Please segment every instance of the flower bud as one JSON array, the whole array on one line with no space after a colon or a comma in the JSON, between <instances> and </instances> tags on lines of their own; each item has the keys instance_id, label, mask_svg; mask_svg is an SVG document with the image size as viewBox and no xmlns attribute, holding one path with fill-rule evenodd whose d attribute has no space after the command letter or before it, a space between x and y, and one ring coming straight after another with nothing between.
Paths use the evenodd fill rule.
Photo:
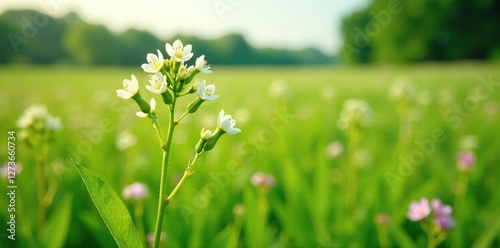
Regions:
<instances>
[{"instance_id":1,"label":"flower bud","mask_svg":"<svg viewBox=\"0 0 500 248\"><path fill-rule=\"evenodd\" d=\"M172 59L165 59L164 62L164 67L167 72L170 71L171 67L172 67L173 63Z\"/></svg>"},{"instance_id":2,"label":"flower bud","mask_svg":"<svg viewBox=\"0 0 500 248\"><path fill-rule=\"evenodd\" d=\"M203 147L204 152L205 151L209 151L214 148L218 140L225 132L221 131L221 129L217 128L216 130L206 142Z\"/></svg>"},{"instance_id":3,"label":"flower bud","mask_svg":"<svg viewBox=\"0 0 500 248\"><path fill-rule=\"evenodd\" d=\"M184 80L185 79L189 77L191 73L189 68L187 68L183 65L182 64L179 70L179 78Z\"/></svg>"},{"instance_id":4,"label":"flower bud","mask_svg":"<svg viewBox=\"0 0 500 248\"><path fill-rule=\"evenodd\" d=\"M203 151L204 146L208 140L212 137L212 131L203 128L200 135L200 139L195 147L196 154L197 153L199 153Z\"/></svg>"},{"instance_id":5,"label":"flower bud","mask_svg":"<svg viewBox=\"0 0 500 248\"><path fill-rule=\"evenodd\" d=\"M173 98L169 91L168 90L164 92L161 95L164 103L168 105L172 104Z\"/></svg>"},{"instance_id":6,"label":"flower bud","mask_svg":"<svg viewBox=\"0 0 500 248\"><path fill-rule=\"evenodd\" d=\"M192 84L188 91L189 94L195 93L197 91L197 87L194 83L193 86Z\"/></svg>"},{"instance_id":7,"label":"flower bud","mask_svg":"<svg viewBox=\"0 0 500 248\"><path fill-rule=\"evenodd\" d=\"M196 99L192 101L187 105L187 109L188 113L193 113L197 111L197 110L201 105L204 101L199 97L196 98Z\"/></svg>"}]
</instances>

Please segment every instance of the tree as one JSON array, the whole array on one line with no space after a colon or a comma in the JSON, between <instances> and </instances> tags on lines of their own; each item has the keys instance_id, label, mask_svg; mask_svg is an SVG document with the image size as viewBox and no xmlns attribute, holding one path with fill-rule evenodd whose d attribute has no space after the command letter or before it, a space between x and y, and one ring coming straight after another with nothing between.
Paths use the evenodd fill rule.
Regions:
<instances>
[{"instance_id":1,"label":"tree","mask_svg":"<svg viewBox=\"0 0 500 248\"><path fill-rule=\"evenodd\" d=\"M342 31L345 40L340 55L350 54L350 57L342 56L346 62L356 63L375 62L416 62L428 60L485 59L492 56L500 47L500 36L498 32L500 28L500 2L492 0L471 1L447 0L427 0L411 1L389 0L375 0L366 7L343 20Z\"/></svg>"},{"instance_id":2,"label":"tree","mask_svg":"<svg viewBox=\"0 0 500 248\"><path fill-rule=\"evenodd\" d=\"M63 46L74 62L82 64L119 64L122 60L122 55L124 44L120 42L117 36L110 33L108 29L101 25L92 25L81 22L69 26L63 38Z\"/></svg>"}]
</instances>

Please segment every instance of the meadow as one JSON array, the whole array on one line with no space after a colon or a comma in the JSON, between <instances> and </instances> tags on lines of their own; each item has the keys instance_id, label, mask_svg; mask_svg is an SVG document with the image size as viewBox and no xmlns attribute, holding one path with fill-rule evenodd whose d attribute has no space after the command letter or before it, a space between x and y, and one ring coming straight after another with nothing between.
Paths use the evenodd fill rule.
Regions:
<instances>
[{"instance_id":1,"label":"meadow","mask_svg":"<svg viewBox=\"0 0 500 248\"><path fill-rule=\"evenodd\" d=\"M406 218L409 203L423 197L438 198L452 207L456 226L450 229L440 247L500 247L499 149L500 145L500 64L471 62L453 64L383 65L348 67L285 67L273 66L251 67L212 66L213 74L196 76L215 84L220 98L202 105L199 111L186 117L176 129L169 172L169 189L179 180L199 138L201 128L214 128L220 108L233 115L242 133L224 136L213 150L200 157L194 171L167 208L164 247L426 247L427 239L419 224ZM7 158L7 131L16 129L15 123L25 108L33 104L45 104L50 112L62 120L63 128L55 134L48 155L46 177L55 197L48 211L50 217L57 205L67 199L70 204L71 217L54 231L65 234L61 247L116 247L70 158L99 175L120 194L125 186L135 182L146 183L150 193L144 204L144 233L152 232L155 223L161 156L155 132L149 120L134 116L138 109L134 102L117 98L115 92L132 73L138 77L145 100L153 96L143 88L147 79L140 67L59 66L0 66L1 163ZM8 216L7 179L0 178L2 193L0 200L0 247L36 247L36 188L33 157L28 146L17 140L17 160L23 168L17 177L17 234L15 242L6 238ZM338 121L345 101L352 98L365 100L372 110L372 122L362 131L357 144L352 145L349 134L338 128ZM404 106L388 98L389 88L398 80L410 81L416 88L415 97ZM457 156L467 142L476 159L473 169L466 174L457 169ZM263 190L252 185L249 178L257 171L275 177L275 184ZM161 126L168 120L166 106L159 104L156 110ZM135 142L117 145L117 137L124 132L135 137ZM352 171L356 174L356 190L348 190ZM460 201L456 196L464 177L468 177ZM400 158L419 161L406 167ZM183 99L178 105L182 111L189 101ZM134 205L127 201L127 206L133 213Z\"/></svg>"}]
</instances>

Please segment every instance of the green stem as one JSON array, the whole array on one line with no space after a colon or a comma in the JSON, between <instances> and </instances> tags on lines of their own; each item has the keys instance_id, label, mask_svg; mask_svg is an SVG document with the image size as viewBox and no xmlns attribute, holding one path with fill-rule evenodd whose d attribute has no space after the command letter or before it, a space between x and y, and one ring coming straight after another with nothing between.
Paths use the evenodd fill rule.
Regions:
<instances>
[{"instance_id":1,"label":"green stem","mask_svg":"<svg viewBox=\"0 0 500 248\"><path fill-rule=\"evenodd\" d=\"M266 244L266 223L268 212L268 204L267 200L268 192L268 188L258 188L257 210L257 214L256 218L255 225L254 247L258 248L262 247L266 247L265 242Z\"/></svg>"},{"instance_id":2,"label":"green stem","mask_svg":"<svg viewBox=\"0 0 500 248\"><path fill-rule=\"evenodd\" d=\"M144 202L140 201L134 206L134 215L136 223L136 224L142 244L145 246L143 247L147 247L145 236L144 222L143 218L143 214L144 210L143 203Z\"/></svg>"},{"instance_id":3,"label":"green stem","mask_svg":"<svg viewBox=\"0 0 500 248\"><path fill-rule=\"evenodd\" d=\"M379 245L381 248L385 248L388 247L387 229L385 226L380 226L376 229L378 229L378 233Z\"/></svg>"},{"instance_id":4,"label":"green stem","mask_svg":"<svg viewBox=\"0 0 500 248\"><path fill-rule=\"evenodd\" d=\"M458 223L459 223L453 233L452 242L452 247L456 247L458 248L462 247L462 234L463 220L462 215L463 209L465 202L465 197L467 192L468 178L468 172L460 172L459 179L457 186L455 199L454 206L454 212Z\"/></svg>"},{"instance_id":5,"label":"green stem","mask_svg":"<svg viewBox=\"0 0 500 248\"><path fill-rule=\"evenodd\" d=\"M175 124L177 124L186 116L187 116L188 113L189 115L188 111L185 111L175 122Z\"/></svg>"},{"instance_id":6,"label":"green stem","mask_svg":"<svg viewBox=\"0 0 500 248\"><path fill-rule=\"evenodd\" d=\"M166 200L167 204L170 203L170 202L177 192L180 187L181 187L183 183L190 175L194 173L193 168L194 165L198 158L202 153L202 152L196 154L192 161L190 161L180 181L179 181Z\"/></svg>"},{"instance_id":7,"label":"green stem","mask_svg":"<svg viewBox=\"0 0 500 248\"><path fill-rule=\"evenodd\" d=\"M151 117L153 124L154 127L156 131L158 139L159 139L160 147L164 147L163 139L160 132L158 123L157 122L155 118L151 116Z\"/></svg>"},{"instance_id":8,"label":"green stem","mask_svg":"<svg viewBox=\"0 0 500 248\"><path fill-rule=\"evenodd\" d=\"M37 159L37 182L38 210L38 224L39 228L38 231L40 235L43 228L45 220L45 209L44 202L45 194L45 190L44 173L45 175L44 163L41 159Z\"/></svg>"},{"instance_id":9,"label":"green stem","mask_svg":"<svg viewBox=\"0 0 500 248\"><path fill-rule=\"evenodd\" d=\"M433 222L432 218L428 218L429 222L428 229L427 227L428 248L434 248L436 247L434 234L435 226Z\"/></svg>"},{"instance_id":10,"label":"green stem","mask_svg":"<svg viewBox=\"0 0 500 248\"><path fill-rule=\"evenodd\" d=\"M45 166L47 150L44 144L39 144L40 146L39 150L36 156L37 184L38 211L38 233L40 236L42 232L45 225L46 209L45 194L46 196L45 183Z\"/></svg>"},{"instance_id":11,"label":"green stem","mask_svg":"<svg viewBox=\"0 0 500 248\"><path fill-rule=\"evenodd\" d=\"M347 170L348 182L347 180L346 203L346 211L349 215L354 213L354 209L356 204L357 192L357 184L358 164L356 160L356 153L358 149L360 134L358 130L354 127L350 127L349 134L348 140L349 138L348 149L348 157L349 161Z\"/></svg>"},{"instance_id":12,"label":"green stem","mask_svg":"<svg viewBox=\"0 0 500 248\"><path fill-rule=\"evenodd\" d=\"M226 246L227 248L238 247L239 240L242 227L243 223L243 216L236 216L229 239Z\"/></svg>"},{"instance_id":13,"label":"green stem","mask_svg":"<svg viewBox=\"0 0 500 248\"><path fill-rule=\"evenodd\" d=\"M160 243L161 230L164 217L165 209L167 205L166 196L167 176L168 168L168 164L173 134L175 126L174 121L175 106L177 98L175 94L174 94L171 106L170 107L170 115L168 128L167 139L165 145L161 147L163 152L162 155L161 178L160 179L160 192L159 196L158 205L157 215L154 234L154 239L153 248L158 248Z\"/></svg>"}]
</instances>

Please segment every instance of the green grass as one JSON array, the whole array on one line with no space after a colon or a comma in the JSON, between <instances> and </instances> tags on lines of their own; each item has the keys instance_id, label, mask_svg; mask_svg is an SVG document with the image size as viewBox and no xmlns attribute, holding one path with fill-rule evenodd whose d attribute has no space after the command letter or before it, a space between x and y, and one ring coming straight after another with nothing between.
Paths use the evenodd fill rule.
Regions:
<instances>
[{"instance_id":1,"label":"green grass","mask_svg":"<svg viewBox=\"0 0 500 248\"><path fill-rule=\"evenodd\" d=\"M409 202L425 197L439 197L447 204L453 205L455 197L454 189L459 176L455 159L462 135L475 135L479 142L476 149L477 163L469 178L468 191L457 228L452 229L441 247L450 247L452 238L459 230L463 247L492 247L500 245L500 204L498 154L500 143L500 94L497 87L462 118L459 127L444 114L458 104L463 104L481 83L478 77L493 77L493 81L500 82L500 64L461 63L457 64L431 64L407 66L331 67L220 67L213 65L214 74L197 76L217 85L218 100L203 104L198 112L186 118L176 130L169 174L169 190L180 177L189 159L193 157L201 128L215 128L217 112L222 108L236 119L242 134L224 136L213 150L203 155L196 165L196 172L185 183L167 209L166 225L168 247L232 247L231 235L235 237L239 247L257 246L259 241L266 247L372 247L378 245L377 229L373 219L379 213L389 214L388 238L390 247L425 247L426 239L418 223L411 222L405 217ZM69 160L71 156L104 179L120 194L124 186L136 181L147 183L151 193L146 202L145 221L147 233L153 230L156 212L161 156L155 132L148 120L135 117L137 106L131 101L122 100L115 96L115 90L122 87L122 80L134 73L140 81L142 95L148 100L153 96L144 89L146 74L137 68L51 66L47 67L0 67L0 105L1 127L0 140L7 141L7 130L15 129L15 122L25 108L36 103L46 104L50 112L63 120L64 128L56 134L49 153L49 177L58 188L54 202L61 202L68 191L73 194L71 225L65 247L111 247L115 245L99 216L81 180ZM433 130L442 129L446 138L436 148L395 190L391 190L385 176L387 172L397 173L401 151L398 141L399 119L396 104L387 97L388 88L399 77L407 77L420 90L427 90L433 97L428 105L415 103L411 106L417 117L413 125L410 152L418 148L415 142L431 138ZM357 203L351 214L345 208L348 161L346 151L337 158L328 158L324 152L330 141L339 141L347 147L347 136L336 127L343 101L351 98L365 99L374 111L373 124L366 130L360 145L368 157L359 171ZM18 179L18 221L34 229L36 225L36 197L34 161L27 146L18 142L17 158L24 168ZM259 198L249 179L256 170L271 174L276 178L276 185L270 189L267 199L269 214L264 228L258 225ZM122 131L131 131L137 138L137 144L123 152L115 147L116 135ZM18 238L15 243L0 235L0 247L27 247L30 233L22 230L19 223ZM277 80L284 80L289 88L288 97L274 98L269 96L268 87ZM0 199L0 222L7 223L7 197ZM167 119L166 106L159 104L157 111L165 133ZM240 219L233 214L233 206L244 203L245 215ZM284 121L276 121L276 112L292 115ZM184 99L179 105L179 116L190 99ZM2 142L1 157L7 158L6 142ZM0 185L4 189L7 182L1 178Z\"/></svg>"}]
</instances>

